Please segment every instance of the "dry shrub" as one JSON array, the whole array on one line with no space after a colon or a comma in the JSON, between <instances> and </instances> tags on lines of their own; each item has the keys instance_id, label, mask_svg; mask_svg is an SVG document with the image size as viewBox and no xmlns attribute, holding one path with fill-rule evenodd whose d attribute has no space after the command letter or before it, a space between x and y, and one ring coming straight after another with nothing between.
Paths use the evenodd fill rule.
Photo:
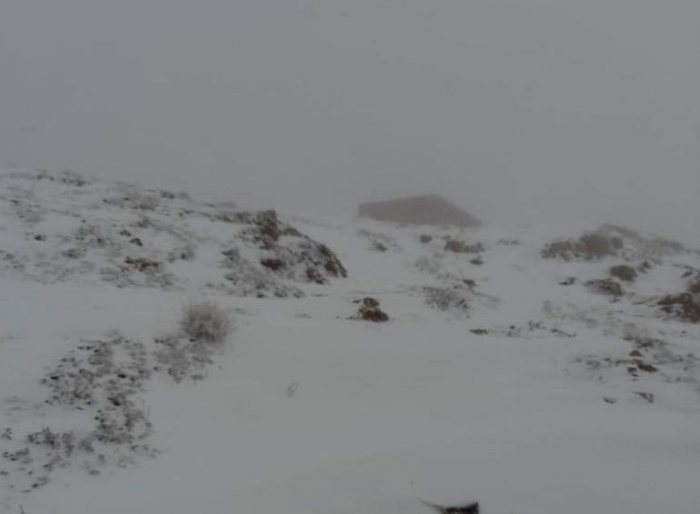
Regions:
<instances>
[{"instance_id":1,"label":"dry shrub","mask_svg":"<svg viewBox=\"0 0 700 514\"><path fill-rule=\"evenodd\" d=\"M593 292L615 297L620 297L624 295L624 291L621 285L617 282L611 279L601 279L597 280L593 280L586 282L586 286Z\"/></svg>"},{"instance_id":2,"label":"dry shrub","mask_svg":"<svg viewBox=\"0 0 700 514\"><path fill-rule=\"evenodd\" d=\"M344 278L347 277L347 271L337 256L325 245L320 245L319 249L319 253L324 257L325 261L324 268L328 274L334 277L340 277Z\"/></svg>"},{"instance_id":3,"label":"dry shrub","mask_svg":"<svg viewBox=\"0 0 700 514\"><path fill-rule=\"evenodd\" d=\"M359 306L357 317L362 320L377 323L387 322L389 320L389 316L385 312L381 310L378 300L367 296L366 298L362 299L360 307Z\"/></svg>"},{"instance_id":4,"label":"dry shrub","mask_svg":"<svg viewBox=\"0 0 700 514\"><path fill-rule=\"evenodd\" d=\"M542 257L552 259L557 258L565 261L580 260L595 261L610 256L622 257L628 260L646 260L654 262L660 261L663 257L688 252L688 250L680 244L662 237L651 235L642 235L628 228L608 224L602 226L595 231L586 233L578 239L559 240L546 245L542 252Z\"/></svg>"},{"instance_id":5,"label":"dry shrub","mask_svg":"<svg viewBox=\"0 0 700 514\"><path fill-rule=\"evenodd\" d=\"M390 250L395 251L401 251L401 248L391 236L380 232L375 232L365 229L359 229L357 234L369 240L371 249L378 252L385 253Z\"/></svg>"},{"instance_id":6,"label":"dry shrub","mask_svg":"<svg viewBox=\"0 0 700 514\"><path fill-rule=\"evenodd\" d=\"M695 280L697 281L694 281L688 286L687 291L692 294L696 295L700 295L700 280Z\"/></svg>"},{"instance_id":7,"label":"dry shrub","mask_svg":"<svg viewBox=\"0 0 700 514\"><path fill-rule=\"evenodd\" d=\"M444 249L449 252L458 253L471 254L475 254L480 253L484 251L484 246L480 243L476 243L471 245L463 241L453 239L449 239L445 244Z\"/></svg>"},{"instance_id":8,"label":"dry shrub","mask_svg":"<svg viewBox=\"0 0 700 514\"><path fill-rule=\"evenodd\" d=\"M179 320L179 326L181 333L194 342L198 342L210 344L219 344L223 342L234 329L234 322L231 314L227 309L223 308L211 301L191 301L183 305Z\"/></svg>"},{"instance_id":9,"label":"dry shrub","mask_svg":"<svg viewBox=\"0 0 700 514\"><path fill-rule=\"evenodd\" d=\"M330 278L343 278L347 276L347 271L338 257L329 247L316 241L301 233L295 228L279 220L275 211L271 210L253 214L249 213L242 213L249 217L249 226L239 234L240 242L254 245L257 249L262 250L260 258L257 262L250 261L242 255L239 247L231 247L223 251L222 267L230 271L223 277L233 286L225 285L224 290L241 291L235 294L253 295L264 297L272 293L275 297L303 296L303 292L298 288L288 285L283 281L290 281L320 284L327 284Z\"/></svg>"},{"instance_id":10,"label":"dry shrub","mask_svg":"<svg viewBox=\"0 0 700 514\"><path fill-rule=\"evenodd\" d=\"M584 254L590 259L601 258L607 255L616 255L624 246L622 238L595 233L583 235L579 240L580 246Z\"/></svg>"},{"instance_id":11,"label":"dry shrub","mask_svg":"<svg viewBox=\"0 0 700 514\"><path fill-rule=\"evenodd\" d=\"M610 235L614 235L623 239L629 247L634 248L634 258L657 260L665 256L680 254L688 252L688 249L678 242L659 236L653 235L643 235L628 228L616 225L606 224L601 227L597 232Z\"/></svg>"},{"instance_id":12,"label":"dry shrub","mask_svg":"<svg viewBox=\"0 0 700 514\"><path fill-rule=\"evenodd\" d=\"M306 278L309 283L313 283L322 285L328 282L323 275L315 268L309 267L306 271Z\"/></svg>"},{"instance_id":13,"label":"dry shrub","mask_svg":"<svg viewBox=\"0 0 700 514\"><path fill-rule=\"evenodd\" d=\"M138 258L126 257L125 262L126 264L131 266L137 270L141 272L146 273L160 271L162 267L162 263L148 259L144 258Z\"/></svg>"},{"instance_id":14,"label":"dry shrub","mask_svg":"<svg viewBox=\"0 0 700 514\"><path fill-rule=\"evenodd\" d=\"M667 314L686 322L700 323L700 279L694 278L687 286L685 291L678 294L672 294L662 297L658 302L660 309Z\"/></svg>"},{"instance_id":15,"label":"dry shrub","mask_svg":"<svg viewBox=\"0 0 700 514\"><path fill-rule=\"evenodd\" d=\"M283 236L287 236L300 237L301 235L298 230L291 226L280 222L276 211L272 210L258 212L253 222L259 230L261 238L276 242Z\"/></svg>"},{"instance_id":16,"label":"dry shrub","mask_svg":"<svg viewBox=\"0 0 700 514\"><path fill-rule=\"evenodd\" d=\"M700 323L700 303L697 295L690 292L686 292L678 294L665 296L659 300L658 304L663 312L679 319L683 321L695 323Z\"/></svg>"},{"instance_id":17,"label":"dry shrub","mask_svg":"<svg viewBox=\"0 0 700 514\"><path fill-rule=\"evenodd\" d=\"M570 240L556 241L549 244L542 250L541 254L543 258L550 259L560 259L565 261L580 260L599 260L609 256L615 256L619 255L624 246L622 238L596 233L583 234L578 240Z\"/></svg>"},{"instance_id":18,"label":"dry shrub","mask_svg":"<svg viewBox=\"0 0 700 514\"><path fill-rule=\"evenodd\" d=\"M638 274L637 270L632 267L628 265L618 265L610 268L609 271L610 276L618 279L623 281L632 283L636 281Z\"/></svg>"},{"instance_id":19,"label":"dry shrub","mask_svg":"<svg viewBox=\"0 0 700 514\"><path fill-rule=\"evenodd\" d=\"M285 262L278 258L267 258L260 260L260 264L264 267L269 269L273 271L279 271L285 267Z\"/></svg>"},{"instance_id":20,"label":"dry shrub","mask_svg":"<svg viewBox=\"0 0 700 514\"><path fill-rule=\"evenodd\" d=\"M439 310L444 311L449 311L463 313L468 313L470 306L469 301L470 297L469 292L474 291L473 287L468 285L469 293L462 288L456 287L450 288L444 287L426 286L424 289L426 304Z\"/></svg>"},{"instance_id":21,"label":"dry shrub","mask_svg":"<svg viewBox=\"0 0 700 514\"><path fill-rule=\"evenodd\" d=\"M640 391L635 391L634 394L635 394L649 403L652 404L655 402L655 395L652 393Z\"/></svg>"}]
</instances>

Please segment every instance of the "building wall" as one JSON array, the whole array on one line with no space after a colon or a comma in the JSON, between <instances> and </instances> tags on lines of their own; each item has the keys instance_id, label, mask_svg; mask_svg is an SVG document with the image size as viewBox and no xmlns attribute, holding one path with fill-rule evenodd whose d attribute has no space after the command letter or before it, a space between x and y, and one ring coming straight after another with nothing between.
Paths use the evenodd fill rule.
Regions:
<instances>
[{"instance_id":1,"label":"building wall","mask_svg":"<svg viewBox=\"0 0 700 514\"><path fill-rule=\"evenodd\" d=\"M382 221L435 225L451 225L463 227L473 227L481 225L479 220L437 196L422 196L385 201L367 203L359 205L359 212L360 216Z\"/></svg>"}]
</instances>

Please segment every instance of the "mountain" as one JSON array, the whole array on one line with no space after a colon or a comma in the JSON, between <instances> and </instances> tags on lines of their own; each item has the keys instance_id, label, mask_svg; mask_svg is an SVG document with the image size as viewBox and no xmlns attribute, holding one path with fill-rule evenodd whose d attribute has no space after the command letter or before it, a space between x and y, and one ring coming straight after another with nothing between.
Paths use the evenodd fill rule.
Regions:
<instances>
[{"instance_id":1,"label":"mountain","mask_svg":"<svg viewBox=\"0 0 700 514\"><path fill-rule=\"evenodd\" d=\"M673 241L615 226L573 228L568 234L537 229L411 227L376 222L244 211L231 204L204 204L180 193L95 181L69 172L4 171L0 177L0 512L71 514L139 512L144 514L227 513L428 513L431 505L467 505L478 501L485 513L547 514L605 512L620 514L695 513L700 502L698 449L700 416L700 254ZM220 338L201 335L217 321L232 322L218 326Z\"/></svg>"}]
</instances>

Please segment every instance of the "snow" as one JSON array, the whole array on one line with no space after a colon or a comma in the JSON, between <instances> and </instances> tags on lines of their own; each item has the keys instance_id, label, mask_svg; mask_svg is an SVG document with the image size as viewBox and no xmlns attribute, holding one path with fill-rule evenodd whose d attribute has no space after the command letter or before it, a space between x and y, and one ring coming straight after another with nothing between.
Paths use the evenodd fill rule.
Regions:
<instances>
[{"instance_id":1,"label":"snow","mask_svg":"<svg viewBox=\"0 0 700 514\"><path fill-rule=\"evenodd\" d=\"M89 420L69 407L44 404L48 392L40 379L83 340L103 340L112 329L152 346L154 339L175 330L180 306L190 297L207 297L234 311L237 327L202 380L176 383L165 374L153 374L142 395L155 431L146 441L159 455L139 457L123 467L106 463L95 477L81 469L80 454L49 475L49 483L26 494L9 486L26 478L0 457L0 470L7 468L10 476L0 476L0 512L62 514L115 513L173 514L245 512L417 514L431 512L419 500L445 505L479 501L485 514L696 513L700 504L700 435L700 374L694 354L700 351L700 326L671 319L656 308L652 299L682 290L684 265L700 267L700 258L693 252L664 256L617 300L590 292L582 283L605 274L619 259L572 263L540 258L542 246L560 237L578 237L579 228L566 235L542 229L510 230L483 227L474 231L389 225L368 221L279 216L308 237L332 248L348 271L348 278L333 278L323 285L277 277L277 283L301 289L304 297L268 298L232 295L205 285L217 272L218 235L212 222L194 214L183 220L191 229L198 257L171 268L177 288L139 282L119 288L100 280L93 268L60 275L18 272L11 267L0 269L0 432L12 427L13 441L0 439L1 451L20 443L23 435L46 428L84 430ZM4 206L0 226L0 249L33 259L36 250L53 255L65 230L65 213L83 213L114 186L98 183L64 186L26 174L1 177L5 183L34 193L44 221L23 221ZM443 312L425 304L425 287L446 288L468 300L468 310L452 306ZM389 323L371 324L353 318L362 297L375 297L390 317ZM444 252L444 236L484 245L483 266L470 263L474 256ZM628 363L606 365L603 359L626 360L636 347L659 372L627 372ZM103 230L132 213L95 209L89 221ZM171 240L160 236L149 242L148 257L167 254ZM108 266L110 255L90 250L88 257ZM48 234L40 251L26 234ZM385 252L378 251L372 241L379 233L388 244ZM194 201L181 199L193 213L205 210ZM639 342L661 340L665 345L646 349ZM568 276L578 278L571 286L559 285ZM432 235L432 242L420 243L420 234ZM160 213L162 223L171 223L169 214ZM226 242L239 242L232 231ZM461 280L474 280L473 291ZM653 393L653 403L639 395Z\"/></svg>"}]
</instances>

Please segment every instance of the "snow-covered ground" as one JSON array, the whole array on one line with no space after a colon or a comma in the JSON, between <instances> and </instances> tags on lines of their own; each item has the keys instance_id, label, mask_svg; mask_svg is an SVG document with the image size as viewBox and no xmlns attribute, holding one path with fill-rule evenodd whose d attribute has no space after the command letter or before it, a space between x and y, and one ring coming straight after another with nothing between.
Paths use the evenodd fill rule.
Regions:
<instances>
[{"instance_id":1,"label":"snow-covered ground","mask_svg":"<svg viewBox=\"0 0 700 514\"><path fill-rule=\"evenodd\" d=\"M688 291L699 277L700 255L669 243L608 227L596 232L614 243L599 255L580 254L544 259L541 251L561 236L575 243L583 228L563 234L540 230L459 229L392 226L369 221L312 218L238 213L233 205L201 205L182 195L86 181L75 176L0 172L0 464L0 512L35 514L201 513L405 514L430 512L420 500L446 505L479 501L485 514L698 513L700 504L700 325L686 321L678 303L663 311L660 299ZM225 344L175 380L168 360L159 359L163 339L175 333L183 301L208 298L233 312L236 328ZM115 390L133 411L135 440L104 440L95 416L124 414L113 403ZM82 355L104 349L118 362L99 376L86 396L68 401L51 398L64 385L73 395L79 368L93 373L105 363ZM390 321L378 324L359 319L358 310L367 296L376 299ZM634 282L610 279L609 269L618 264L635 269ZM595 244L564 249L600 251ZM127 389L115 376L133 383Z\"/></svg>"}]
</instances>

